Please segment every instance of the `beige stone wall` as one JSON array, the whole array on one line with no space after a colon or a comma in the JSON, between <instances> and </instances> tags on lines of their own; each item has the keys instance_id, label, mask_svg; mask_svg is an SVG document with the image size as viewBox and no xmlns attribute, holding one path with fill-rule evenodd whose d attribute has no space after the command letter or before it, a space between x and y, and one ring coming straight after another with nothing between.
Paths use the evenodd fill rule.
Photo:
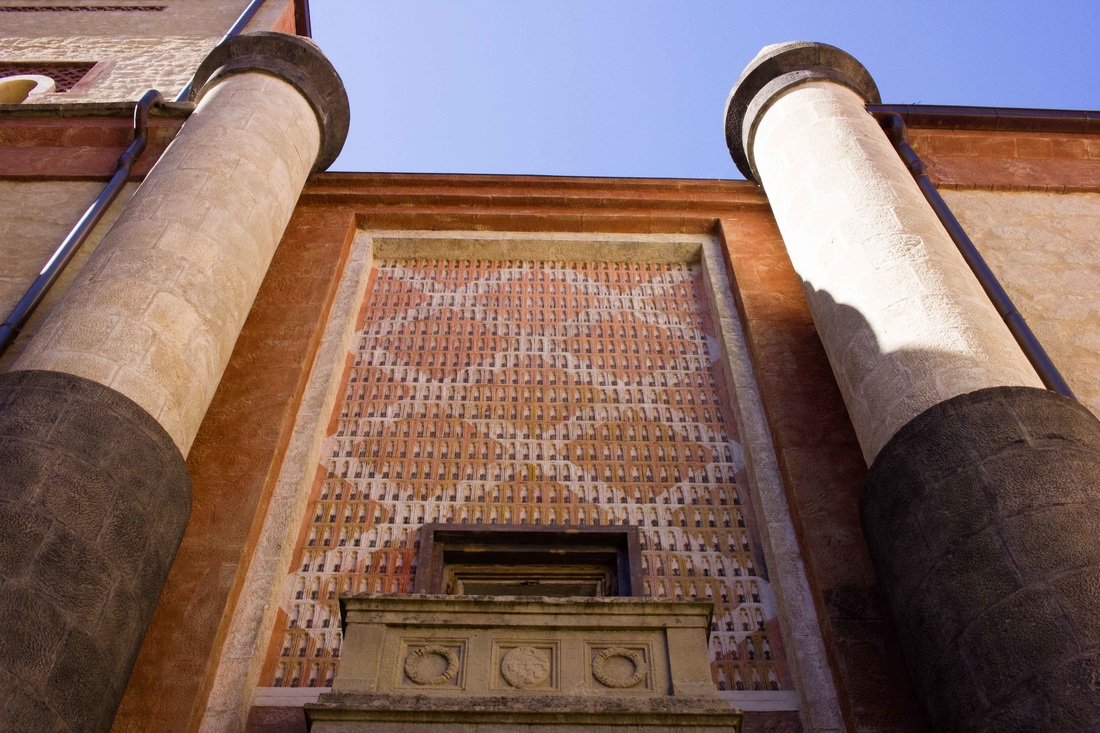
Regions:
<instances>
[{"instance_id":1,"label":"beige stone wall","mask_svg":"<svg viewBox=\"0 0 1100 733\"><path fill-rule=\"evenodd\" d=\"M44 37L73 35L115 37L162 37L182 35L194 35L202 37L221 37L251 0L49 0L5 0L4 6L62 5L67 6L165 6L164 11L112 12L32 12L4 13L0 37ZM269 28L290 0L267 0L250 26Z\"/></svg>"},{"instance_id":2,"label":"beige stone wall","mask_svg":"<svg viewBox=\"0 0 1100 733\"><path fill-rule=\"evenodd\" d=\"M752 152L794 268L803 281L808 301L868 464L899 428L929 407L960 394L987 387L1013 385L1042 386L875 120L866 113L863 100L849 89L828 82L813 82L793 88L775 101L760 121Z\"/></svg>"},{"instance_id":3,"label":"beige stone wall","mask_svg":"<svg viewBox=\"0 0 1100 733\"><path fill-rule=\"evenodd\" d=\"M146 5L166 5L166 10L158 12L36 12L0 13L0 62L78 61L104 63L93 71L88 84L64 94L47 94L35 99L39 103L133 100L152 87L173 98L188 81L201 61L217 43L248 4L247 0L150 0ZM268 0L248 25L247 30L268 30L292 0ZM108 3L73 2L68 0L65 5L103 5ZM36 4L24 0L21 5Z\"/></svg>"},{"instance_id":4,"label":"beige stone wall","mask_svg":"<svg viewBox=\"0 0 1100 733\"><path fill-rule=\"evenodd\" d=\"M1100 415L1100 194L1080 193L1069 194L962 190L941 193L1002 283L1077 396L1095 414Z\"/></svg>"},{"instance_id":5,"label":"beige stone wall","mask_svg":"<svg viewBox=\"0 0 1100 733\"><path fill-rule=\"evenodd\" d=\"M102 189L103 183L63 181L29 182L0 181L0 312L5 319L47 262L60 243ZM7 369L88 258L135 189L137 184L129 184L123 191L81 249L22 332L19 339L0 360L0 371Z\"/></svg>"},{"instance_id":6,"label":"beige stone wall","mask_svg":"<svg viewBox=\"0 0 1100 733\"><path fill-rule=\"evenodd\" d=\"M73 286L17 362L14 368L62 371L91 379L125 394L155 416L186 455L226 365L241 328L317 154L320 136L316 115L301 94L287 83L262 73L229 76L208 93L142 185Z\"/></svg>"}]
</instances>

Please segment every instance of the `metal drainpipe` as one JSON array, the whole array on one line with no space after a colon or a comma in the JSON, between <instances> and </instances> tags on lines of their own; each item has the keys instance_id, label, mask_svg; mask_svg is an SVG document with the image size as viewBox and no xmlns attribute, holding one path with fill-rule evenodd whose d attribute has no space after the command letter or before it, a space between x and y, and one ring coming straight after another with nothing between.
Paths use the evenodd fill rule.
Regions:
<instances>
[{"instance_id":1,"label":"metal drainpipe","mask_svg":"<svg viewBox=\"0 0 1100 733\"><path fill-rule=\"evenodd\" d=\"M1071 399L1077 399L1057 368L967 234L927 175L927 168L909 143L907 126L900 114L893 112L873 112L874 117L880 124L928 202L1007 326L1023 352L1047 388Z\"/></svg>"},{"instance_id":2,"label":"metal drainpipe","mask_svg":"<svg viewBox=\"0 0 1100 733\"><path fill-rule=\"evenodd\" d=\"M219 42L219 45L227 40L240 34L263 4L266 0L252 0ZM187 101L193 84L190 80L183 88L177 96L174 101L181 102Z\"/></svg>"},{"instance_id":3,"label":"metal drainpipe","mask_svg":"<svg viewBox=\"0 0 1100 733\"><path fill-rule=\"evenodd\" d=\"M138 101L134 115L134 141L120 157L116 171L103 190L59 246L33 283L0 328L0 357L5 353L72 258L121 191L129 176L133 165L146 147L148 132L148 115L150 110L164 101L160 91L150 90ZM218 43L240 34L266 0L252 0ZM187 100L192 86L189 81L173 101L182 102Z\"/></svg>"},{"instance_id":4,"label":"metal drainpipe","mask_svg":"<svg viewBox=\"0 0 1100 733\"><path fill-rule=\"evenodd\" d=\"M128 180L134 164L146 147L148 139L148 117L152 108L161 104L164 100L158 90L149 90L139 99L134 111L134 139L118 160L116 171L99 195L59 246L0 328L0 356L15 341L20 331L81 246L117 197Z\"/></svg>"}]
</instances>

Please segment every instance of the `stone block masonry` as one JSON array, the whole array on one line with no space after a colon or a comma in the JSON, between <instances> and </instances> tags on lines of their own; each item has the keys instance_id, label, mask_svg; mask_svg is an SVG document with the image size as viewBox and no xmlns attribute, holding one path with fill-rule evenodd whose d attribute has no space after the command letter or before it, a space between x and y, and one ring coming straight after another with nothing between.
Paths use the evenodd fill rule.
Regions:
<instances>
[{"instance_id":1,"label":"stone block masonry","mask_svg":"<svg viewBox=\"0 0 1100 733\"><path fill-rule=\"evenodd\" d=\"M1095 681L1100 673L1100 491L1100 424L1084 407L1045 390L1005 387L966 394L933 407L903 428L880 454L870 471L862 502L866 534L904 645L911 651L907 662L918 688L924 691L932 729L946 731L1089 731L1100 721L1100 698Z\"/></svg>"},{"instance_id":2,"label":"stone block masonry","mask_svg":"<svg viewBox=\"0 0 1100 733\"><path fill-rule=\"evenodd\" d=\"M347 100L336 72L312 42L270 33L236 37L215 49L196 75L199 103L187 123L147 177L0 386L0 412L10 431L0 469L1 503L29 531L15 534L0 557L6 616L38 619L42 631L11 634L0 663L4 710L22 716L19 730L108 730L190 512L190 481L183 463L310 170L336 156L347 130Z\"/></svg>"},{"instance_id":3,"label":"stone block masonry","mask_svg":"<svg viewBox=\"0 0 1100 733\"><path fill-rule=\"evenodd\" d=\"M869 75L849 54L824 44L797 42L764 48L735 86L727 112L727 137L734 160L764 183L870 470L862 495L862 519L870 553L888 601L917 694L932 729L939 731L1095 731L1100 719L1099 656L1093 627L1100 548L1095 518L1100 474L1100 422L1084 407L1041 389L1036 377L864 105L879 96Z\"/></svg>"},{"instance_id":4,"label":"stone block masonry","mask_svg":"<svg viewBox=\"0 0 1100 733\"><path fill-rule=\"evenodd\" d=\"M197 66L217 43L217 37L115 38L92 36L67 36L63 37L7 38L2 40L4 61L40 62L45 61L108 62L107 66L90 87L63 95L67 101L78 102L130 101L138 98L149 88L159 88L169 100L188 82ZM57 102L60 95L42 95L38 102Z\"/></svg>"},{"instance_id":5,"label":"stone block masonry","mask_svg":"<svg viewBox=\"0 0 1100 733\"><path fill-rule=\"evenodd\" d=\"M0 638L0 729L12 730L106 731L122 694L141 639L186 524L190 508L190 481L182 455L157 422L133 401L93 381L56 372L22 371L0 375L0 471L4 485L0 500L0 560L4 582L0 583L0 619L6 631Z\"/></svg>"},{"instance_id":6,"label":"stone block masonry","mask_svg":"<svg viewBox=\"0 0 1100 733\"><path fill-rule=\"evenodd\" d=\"M52 315L15 365L16 369L57 369L99 381L133 398L163 424L184 453L188 451L306 177L315 162L320 140L317 118L301 93L284 81L262 74L238 74L221 81L211 90L158 163Z\"/></svg>"}]
</instances>

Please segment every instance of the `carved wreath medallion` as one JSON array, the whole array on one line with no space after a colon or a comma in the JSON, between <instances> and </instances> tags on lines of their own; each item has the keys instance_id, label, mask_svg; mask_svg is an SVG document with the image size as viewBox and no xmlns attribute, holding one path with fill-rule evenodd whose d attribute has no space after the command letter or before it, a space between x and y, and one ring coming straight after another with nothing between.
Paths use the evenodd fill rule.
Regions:
<instances>
[{"instance_id":1,"label":"carved wreath medallion","mask_svg":"<svg viewBox=\"0 0 1100 733\"><path fill-rule=\"evenodd\" d=\"M410 680L419 685L441 685L450 682L457 674L459 670L458 656L453 650L437 645L430 645L417 648L409 653L404 664L404 671ZM443 671L433 675L423 669L423 660L429 656L438 656L446 662L446 666Z\"/></svg>"},{"instance_id":2,"label":"carved wreath medallion","mask_svg":"<svg viewBox=\"0 0 1100 733\"><path fill-rule=\"evenodd\" d=\"M620 647L612 647L601 650L595 657L592 664L592 671L594 676L599 682L608 687L622 689L635 687L644 679L647 673L647 666L638 652ZM633 664L633 674L627 675L621 670L608 667L607 662L616 657L624 658Z\"/></svg>"},{"instance_id":3,"label":"carved wreath medallion","mask_svg":"<svg viewBox=\"0 0 1100 733\"><path fill-rule=\"evenodd\" d=\"M524 689L542 684L548 679L550 672L550 662L544 651L528 646L513 648L503 656L500 669L503 677L512 686L520 689Z\"/></svg>"}]
</instances>

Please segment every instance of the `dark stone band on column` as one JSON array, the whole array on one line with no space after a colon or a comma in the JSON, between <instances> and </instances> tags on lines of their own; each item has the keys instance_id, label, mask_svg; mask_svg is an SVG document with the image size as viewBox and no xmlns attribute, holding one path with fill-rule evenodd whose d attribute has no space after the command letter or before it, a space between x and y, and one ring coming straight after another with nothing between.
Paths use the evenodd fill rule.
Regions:
<instances>
[{"instance_id":1,"label":"dark stone band on column","mask_svg":"<svg viewBox=\"0 0 1100 733\"><path fill-rule=\"evenodd\" d=\"M766 47L746 68L732 89L727 102L725 114L725 136L730 155L740 171L749 180L759 180L752 154L752 144L757 126L764 113L781 94L792 87L815 81L830 81L850 88L870 104L880 104L879 92L872 77L863 65L851 55L831 45L815 42L795 41Z\"/></svg>"},{"instance_id":2,"label":"dark stone band on column","mask_svg":"<svg viewBox=\"0 0 1100 733\"><path fill-rule=\"evenodd\" d=\"M312 106L321 130L321 143L314 171L324 170L337 158L346 140L350 124L350 104L342 81L335 68L314 42L307 38L275 32L255 32L236 36L226 40L213 49L199 67L192 81L190 97L196 102L218 81L229 75L244 73L262 73L274 76L294 86Z\"/></svg>"},{"instance_id":3,"label":"dark stone band on column","mask_svg":"<svg viewBox=\"0 0 1100 733\"><path fill-rule=\"evenodd\" d=\"M136 403L114 390L84 378L50 371L19 371L0 374L0 629L0 729L11 730L108 732L191 511L191 485L184 458L166 431Z\"/></svg>"},{"instance_id":4,"label":"dark stone band on column","mask_svg":"<svg viewBox=\"0 0 1100 733\"><path fill-rule=\"evenodd\" d=\"M881 451L871 468L862 496L863 523L871 554L897 626L905 657L930 725L935 731L1093 731L1100 728L1100 521L1100 422L1083 406L1046 390L1005 386L962 395L928 409L905 426Z\"/></svg>"}]
</instances>

